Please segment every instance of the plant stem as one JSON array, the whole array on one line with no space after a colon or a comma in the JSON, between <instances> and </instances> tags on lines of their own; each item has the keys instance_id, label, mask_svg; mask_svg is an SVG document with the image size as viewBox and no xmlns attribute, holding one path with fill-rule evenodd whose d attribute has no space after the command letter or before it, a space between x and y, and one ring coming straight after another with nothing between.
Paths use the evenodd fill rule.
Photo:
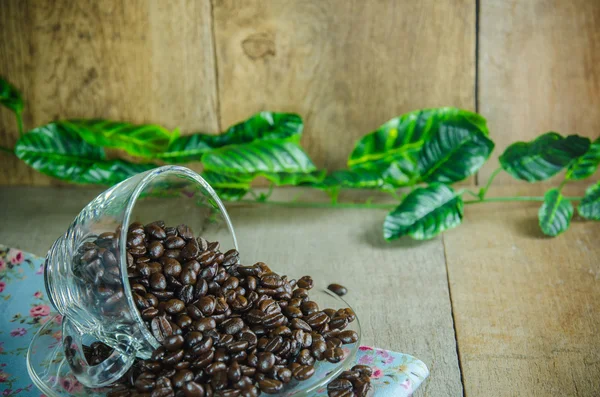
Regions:
<instances>
[{"instance_id":1,"label":"plant stem","mask_svg":"<svg viewBox=\"0 0 600 397\"><path fill-rule=\"evenodd\" d=\"M261 204L295 208L351 208L374 209L392 209L397 206L394 204L384 204L362 203L334 203L304 202L295 202L275 201L259 202L252 200L243 200L231 201L231 203Z\"/></svg>"},{"instance_id":2,"label":"plant stem","mask_svg":"<svg viewBox=\"0 0 600 397\"><path fill-rule=\"evenodd\" d=\"M522 201L531 201L544 202L544 196L521 196L519 197L494 197L485 199L477 200L467 200L463 202L466 204L473 204L491 202L499 202ZM583 199L583 197L563 197L563 199L570 201L578 201Z\"/></svg>"},{"instance_id":3,"label":"plant stem","mask_svg":"<svg viewBox=\"0 0 600 397\"><path fill-rule=\"evenodd\" d=\"M21 112L15 112L15 116L16 118L20 137L23 136L24 131L22 117Z\"/></svg>"},{"instance_id":4,"label":"plant stem","mask_svg":"<svg viewBox=\"0 0 600 397\"><path fill-rule=\"evenodd\" d=\"M466 193L474 197L479 199L481 197L478 194L472 191L467 189L464 189L457 192L457 195L461 195L465 193Z\"/></svg>"},{"instance_id":5,"label":"plant stem","mask_svg":"<svg viewBox=\"0 0 600 397\"><path fill-rule=\"evenodd\" d=\"M14 151L8 148L0 146L0 151L2 151L12 154L14 154Z\"/></svg>"},{"instance_id":6,"label":"plant stem","mask_svg":"<svg viewBox=\"0 0 600 397\"><path fill-rule=\"evenodd\" d=\"M491 174L485 186L480 190L479 194L479 198L484 199L487 192L491 185L491 184L496 176L502 171L502 167L499 167Z\"/></svg>"}]
</instances>

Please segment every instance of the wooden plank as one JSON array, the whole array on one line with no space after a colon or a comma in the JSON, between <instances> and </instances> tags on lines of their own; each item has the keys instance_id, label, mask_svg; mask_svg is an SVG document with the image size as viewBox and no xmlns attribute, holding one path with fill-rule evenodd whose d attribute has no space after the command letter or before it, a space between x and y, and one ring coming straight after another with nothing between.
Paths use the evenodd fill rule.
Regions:
<instances>
[{"instance_id":1,"label":"wooden plank","mask_svg":"<svg viewBox=\"0 0 600 397\"><path fill-rule=\"evenodd\" d=\"M569 231L555 238L546 238L540 232L537 220L537 211L540 203L487 203L467 207L464 226L445 234L444 239L456 331L466 396L559 396L597 396L600 389L600 313L600 223L574 220ZM527 189L508 186L491 191L495 195L543 195L543 186L531 186ZM582 187L577 187L569 192L575 196L583 193Z\"/></svg>"},{"instance_id":2,"label":"wooden plank","mask_svg":"<svg viewBox=\"0 0 600 397\"><path fill-rule=\"evenodd\" d=\"M563 1L557 0L507 0L501 1L481 0L479 38L480 42L479 63L479 112L488 119L491 133L497 147L493 157L480 173L479 182L485 181L498 164L497 158L510 143L531 139L544 132L557 131L566 134L577 134L593 137L600 137L600 11L600 2L584 0ZM499 175L498 182L514 183L508 175Z\"/></svg>"},{"instance_id":3,"label":"wooden plank","mask_svg":"<svg viewBox=\"0 0 600 397\"><path fill-rule=\"evenodd\" d=\"M250 264L261 259L277 270L295 276L311 274L323 285L333 282L340 282L349 288L348 301L356 310L362 322L364 343L411 354L423 360L431 370L431 376L414 396L462 396L462 390L451 313L443 248L441 239L423 243L406 240L391 244L385 243L381 236L381 224L386 212L377 210L288 208L237 204L230 208L230 215L236 230L243 261ZM13 188L0 189L0 206L4 212L0 234L0 243L18 247L39 254L44 254L53 241L61 234L84 205L97 194L97 190L70 188ZM303 192L303 199L313 200L323 196L307 190L281 189L274 192L274 199L287 200Z\"/></svg>"},{"instance_id":4,"label":"wooden plank","mask_svg":"<svg viewBox=\"0 0 600 397\"><path fill-rule=\"evenodd\" d=\"M93 117L108 118L139 123L146 122L159 123L169 128L180 127L185 134L199 130L218 132L217 104L210 2L189 0L162 2L111 0L90 4L86 6L68 1L20 1L9 0L0 7L0 31L5 43L0 50L0 74L15 82L23 90L26 101L26 127L32 128L58 118ZM36 173L15 159L2 154L0 158L0 183L27 184L48 184L51 180ZM17 138L16 128L10 115L3 111L0 120L3 133L0 137L2 146L13 146Z\"/></svg>"},{"instance_id":5,"label":"wooden plank","mask_svg":"<svg viewBox=\"0 0 600 397\"><path fill-rule=\"evenodd\" d=\"M451 106L474 109L475 29L475 3L468 0L447 1L321 0L290 1L242 0L216 0L214 8L215 37L217 52L221 124L227 126L261 110L295 111L303 116L306 125L303 143L318 165L332 169L343 167L356 139L373 130L389 119L407 111L428 107Z\"/></svg>"}]
</instances>

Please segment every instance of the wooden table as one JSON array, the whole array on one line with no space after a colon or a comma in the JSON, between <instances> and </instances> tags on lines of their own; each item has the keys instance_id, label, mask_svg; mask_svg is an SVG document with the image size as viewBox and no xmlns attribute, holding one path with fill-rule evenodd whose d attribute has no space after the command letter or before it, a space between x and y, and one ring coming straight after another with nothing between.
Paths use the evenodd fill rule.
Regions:
<instances>
[{"instance_id":1,"label":"wooden table","mask_svg":"<svg viewBox=\"0 0 600 397\"><path fill-rule=\"evenodd\" d=\"M537 225L537 203L489 204L467 206L464 225L431 241L421 242L405 239L386 244L381 237L381 225L386 211L371 209L289 208L263 205L230 205L230 214L236 229L243 258L248 261L261 259L277 268L294 269L295 273L316 275L325 282L340 282L349 288L348 298L362 322L364 343L411 354L423 360L431 369L431 375L416 396L599 396L600 391L600 224L575 219L570 230L555 239L543 237ZM0 243L43 255L55 239L62 234L81 208L98 193L98 189L74 188L4 188L0 190L1 223ZM493 195L543 194L541 186L521 186L492 190ZM297 194L298 190L275 191L275 199L289 199ZM304 191L303 199L310 199L322 195ZM582 194L580 187L569 193Z\"/></svg>"}]
</instances>

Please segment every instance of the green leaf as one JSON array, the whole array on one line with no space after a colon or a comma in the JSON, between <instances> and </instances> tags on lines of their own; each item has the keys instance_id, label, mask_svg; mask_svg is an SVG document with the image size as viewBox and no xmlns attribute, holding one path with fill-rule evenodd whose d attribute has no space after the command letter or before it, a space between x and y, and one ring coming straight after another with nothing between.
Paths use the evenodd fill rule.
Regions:
<instances>
[{"instance_id":1,"label":"green leaf","mask_svg":"<svg viewBox=\"0 0 600 397\"><path fill-rule=\"evenodd\" d=\"M584 218L597 221L600 220L600 182L597 183L587 188L584 197L579 204L578 209L579 214Z\"/></svg>"},{"instance_id":2,"label":"green leaf","mask_svg":"<svg viewBox=\"0 0 600 397\"><path fill-rule=\"evenodd\" d=\"M158 125L136 125L128 123L96 119L88 120L71 120L59 121L56 124L69 131L77 134L88 143L93 145L121 149L134 156L148 157L152 157L161 152L165 151L173 140L177 138L178 134L178 130L170 131Z\"/></svg>"},{"instance_id":3,"label":"green leaf","mask_svg":"<svg viewBox=\"0 0 600 397\"><path fill-rule=\"evenodd\" d=\"M264 177L278 186L287 185L313 184L317 184L323 181L326 174L326 170L316 170L318 171L307 172L309 173L299 172L283 172L275 173L261 172L256 174Z\"/></svg>"},{"instance_id":4,"label":"green leaf","mask_svg":"<svg viewBox=\"0 0 600 397\"><path fill-rule=\"evenodd\" d=\"M200 133L180 137L173 141L166 152L159 154L158 157L168 162L177 163L200 160L201 156L211 150L230 145L249 143L260 140L286 140L298 143L303 130L303 122L299 115L287 113L261 112L254 115L247 120L231 127L221 135L213 135Z\"/></svg>"},{"instance_id":5,"label":"green leaf","mask_svg":"<svg viewBox=\"0 0 600 397\"><path fill-rule=\"evenodd\" d=\"M556 236L562 233L568 229L572 218L574 209L570 201L564 199L558 188L554 188L547 191L544 197L544 202L538 211L539 224L544 234L551 236Z\"/></svg>"},{"instance_id":6,"label":"green leaf","mask_svg":"<svg viewBox=\"0 0 600 397\"><path fill-rule=\"evenodd\" d=\"M307 173L316 171L316 167L308 156L297 143L279 140L277 141L257 141L249 144L233 145L218 149L205 154L202 158L205 168L208 170L224 174L235 174L282 173Z\"/></svg>"},{"instance_id":7,"label":"green leaf","mask_svg":"<svg viewBox=\"0 0 600 397\"><path fill-rule=\"evenodd\" d=\"M430 239L442 232L456 227L461 224L463 216L463 208L464 204L462 198L455 193L453 189L445 185L436 183L423 188L417 188L407 195L400 205L387 215L383 226L384 236L387 240L392 240L408 234L415 239L421 240Z\"/></svg>"},{"instance_id":8,"label":"green leaf","mask_svg":"<svg viewBox=\"0 0 600 397\"><path fill-rule=\"evenodd\" d=\"M154 168L155 164L135 164L120 160L106 160L103 149L89 144L81 139L75 132L65 129L57 123L51 123L32 130L20 138L15 147L15 154L26 163L40 172L59 179L77 183L112 185L138 173Z\"/></svg>"},{"instance_id":9,"label":"green leaf","mask_svg":"<svg viewBox=\"0 0 600 397\"><path fill-rule=\"evenodd\" d=\"M478 114L455 108L438 108L411 112L390 120L373 132L359 140L349 158L348 163L349 168L354 169L358 168L376 170L389 175L384 179L396 186L405 186L415 184L420 178L420 168L418 162L419 155L425 143L443 127L459 125L470 132L478 132L482 135L487 136L488 132L485 119ZM388 169L393 165L394 169Z\"/></svg>"},{"instance_id":10,"label":"green leaf","mask_svg":"<svg viewBox=\"0 0 600 397\"><path fill-rule=\"evenodd\" d=\"M425 143L419 155L418 163L421 180L429 183L433 182L450 183L460 181L475 173L488 159L494 147L494 143L480 130L474 129L472 124L465 120L453 120L442 123Z\"/></svg>"},{"instance_id":11,"label":"green leaf","mask_svg":"<svg viewBox=\"0 0 600 397\"><path fill-rule=\"evenodd\" d=\"M580 157L571 163L567 171L566 176L566 180L581 180L592 176L596 171L600 162L600 138L598 138L593 142L592 142L588 150Z\"/></svg>"},{"instance_id":12,"label":"green leaf","mask_svg":"<svg viewBox=\"0 0 600 397\"><path fill-rule=\"evenodd\" d=\"M548 132L529 142L518 142L510 145L500 157L500 163L503 169L517 179L533 182L545 180L555 175L588 150L590 146L590 139L573 135L567 136L566 138L555 132Z\"/></svg>"},{"instance_id":13,"label":"green leaf","mask_svg":"<svg viewBox=\"0 0 600 397\"><path fill-rule=\"evenodd\" d=\"M385 182L380 173L376 171L372 171L367 169L356 169L354 170L337 170L327 175L323 181L312 185L314 187L322 189L339 188L353 188L370 189L393 190L393 186Z\"/></svg>"},{"instance_id":14,"label":"green leaf","mask_svg":"<svg viewBox=\"0 0 600 397\"><path fill-rule=\"evenodd\" d=\"M14 112L14 113L19 114L22 112L24 106L21 94L16 88L5 79L0 77L0 104L1 104Z\"/></svg>"},{"instance_id":15,"label":"green leaf","mask_svg":"<svg viewBox=\"0 0 600 397\"><path fill-rule=\"evenodd\" d=\"M222 200L235 201L242 199L247 194L250 189L251 177L241 177L237 178L216 173L209 171L205 171L202 176L213 188L217 194Z\"/></svg>"}]
</instances>

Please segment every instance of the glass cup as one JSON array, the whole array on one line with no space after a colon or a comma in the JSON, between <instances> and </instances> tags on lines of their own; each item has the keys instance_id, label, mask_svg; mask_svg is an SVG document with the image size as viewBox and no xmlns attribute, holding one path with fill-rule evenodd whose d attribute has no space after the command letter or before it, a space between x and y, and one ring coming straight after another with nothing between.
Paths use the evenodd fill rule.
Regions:
<instances>
[{"instance_id":1,"label":"glass cup","mask_svg":"<svg viewBox=\"0 0 600 397\"><path fill-rule=\"evenodd\" d=\"M105 191L85 207L70 226L65 234L54 243L47 256L45 266L45 282L48 295L53 305L63 316L63 337L64 353L74 375L85 386L95 388L109 385L121 377L131 366L136 358L147 359L160 344L147 327L136 307L128 279L128 273L134 272L133 260L126 252L128 237L128 226L137 221L142 225L161 219L168 225L186 224L192 228L196 236L200 234L210 241L219 241L222 247L237 249L237 243L231 222L222 203L208 183L195 172L181 166L164 166L134 176ZM96 339L115 349L107 359L96 365L90 365L85 358L83 346Z\"/></svg>"}]
</instances>

